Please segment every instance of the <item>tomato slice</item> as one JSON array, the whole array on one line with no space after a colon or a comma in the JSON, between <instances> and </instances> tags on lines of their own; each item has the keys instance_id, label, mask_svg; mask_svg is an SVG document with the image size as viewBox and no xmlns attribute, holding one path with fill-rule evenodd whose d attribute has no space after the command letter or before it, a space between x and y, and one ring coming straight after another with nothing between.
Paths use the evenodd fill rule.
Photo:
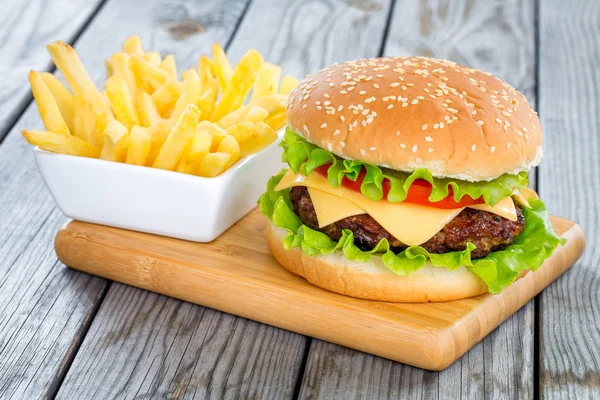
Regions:
<instances>
[{"instance_id":1,"label":"tomato slice","mask_svg":"<svg viewBox=\"0 0 600 400\"><path fill-rule=\"evenodd\" d=\"M466 207L473 205L485 203L482 197L475 199L468 196L463 196L459 202L455 201L452 188L449 188L449 193L447 197L437 202L432 202L428 200L432 190L431 184L423 179L418 179L413 182L408 191L407 196L404 202L443 209L452 209ZM345 176L342 181L342 185L349 189L359 192L367 171L363 167L356 181L352 181ZM390 189L390 183L388 179L384 179L382 183L383 196L386 200ZM332 164L325 164L315 169L316 172L326 177L329 168Z\"/></svg>"}]
</instances>

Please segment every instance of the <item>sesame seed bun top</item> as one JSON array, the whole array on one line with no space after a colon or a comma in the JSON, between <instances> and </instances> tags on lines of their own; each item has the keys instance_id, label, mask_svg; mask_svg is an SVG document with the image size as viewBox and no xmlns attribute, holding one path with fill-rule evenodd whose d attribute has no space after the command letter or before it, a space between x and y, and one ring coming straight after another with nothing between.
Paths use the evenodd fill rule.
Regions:
<instances>
[{"instance_id":1,"label":"sesame seed bun top","mask_svg":"<svg viewBox=\"0 0 600 400\"><path fill-rule=\"evenodd\" d=\"M404 172L426 167L435 177L448 177L470 181L484 181L496 178L505 173L515 174L538 165L542 156L542 133L538 116L524 96L507 83L479 70L464 67L450 61L419 57L396 57L357 60L331 66L303 80L295 90L291 92L288 104L288 126L311 142L343 158L355 159Z\"/></svg>"}]
</instances>

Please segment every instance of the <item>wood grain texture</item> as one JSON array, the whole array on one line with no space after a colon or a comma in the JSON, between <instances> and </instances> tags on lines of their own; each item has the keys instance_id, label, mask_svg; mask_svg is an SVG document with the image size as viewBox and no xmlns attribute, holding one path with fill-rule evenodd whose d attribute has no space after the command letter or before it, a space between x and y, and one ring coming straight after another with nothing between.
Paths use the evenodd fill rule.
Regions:
<instances>
[{"instance_id":1,"label":"wood grain texture","mask_svg":"<svg viewBox=\"0 0 600 400\"><path fill-rule=\"evenodd\" d=\"M596 1L579 1L565 2L548 0L540 2L540 115L545 135L545 159L540 171L540 192L552 212L568 216L581 223L589 243L581 260L570 272L542 293L540 308L540 399L582 398L600 398L600 324L598 317L600 310L600 215L597 201L600 185L598 174L600 167L600 73L599 67L600 3Z\"/></svg>"},{"instance_id":2,"label":"wood grain texture","mask_svg":"<svg viewBox=\"0 0 600 400\"><path fill-rule=\"evenodd\" d=\"M60 267L52 251L52 234L63 222L34 167L30 146L25 143L18 132L19 125L0 146L0 398L35 398L54 395L106 288L103 280ZM50 66L45 44L49 37L59 36L68 41L73 40L100 2L68 1L49 2L41 1L14 1L3 3L0 18L2 33L0 67L2 78L0 85L0 142L13 121L21 112L30 98L26 72L31 68L47 70ZM41 125L35 111L29 111L21 121L30 126Z\"/></svg>"},{"instance_id":3,"label":"wood grain texture","mask_svg":"<svg viewBox=\"0 0 600 400\"><path fill-rule=\"evenodd\" d=\"M571 221L553 217L552 222L557 232L570 240L552 255L539 270L519 280L498 295L486 295L451 302L411 304L368 301L340 295L317 288L302 278L286 271L273 258L263 236L266 218L255 210L213 242L200 244L75 221L70 223L56 235L55 248L60 260L75 269L230 313L423 368L437 370L444 369L544 288L578 259L583 249L584 239L580 228Z\"/></svg>"},{"instance_id":4,"label":"wood grain texture","mask_svg":"<svg viewBox=\"0 0 600 400\"><path fill-rule=\"evenodd\" d=\"M333 398L342 395L348 398L438 398L442 399L499 398L532 398L534 390L534 305L532 300L491 333L449 368L439 373L420 370L328 343L314 341L309 355L301 397L310 398ZM384 49L384 55L421 55L447 58L460 63L489 71L510 83L526 95L532 104L536 102L534 1L492 1L486 2L464 1L442 2L434 0L424 1L398 0L395 4L387 40Z\"/></svg>"},{"instance_id":5,"label":"wood grain texture","mask_svg":"<svg viewBox=\"0 0 600 400\"><path fill-rule=\"evenodd\" d=\"M3 78L0 82L0 142L31 100L31 94L27 80L28 70L47 70L51 68L50 58L46 51L45 46L48 41L58 37L67 42L72 42L103 0L81 1L60 0L51 2L40 0L27 1L23 0L3 1L0 14L0 74Z\"/></svg>"}]
</instances>

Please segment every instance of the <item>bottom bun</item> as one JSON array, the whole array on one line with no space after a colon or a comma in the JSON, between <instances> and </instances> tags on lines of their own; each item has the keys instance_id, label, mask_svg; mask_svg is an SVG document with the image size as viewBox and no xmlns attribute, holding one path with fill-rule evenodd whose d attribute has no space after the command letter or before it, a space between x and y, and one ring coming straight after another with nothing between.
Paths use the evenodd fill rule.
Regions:
<instances>
[{"instance_id":1,"label":"bottom bun","mask_svg":"<svg viewBox=\"0 0 600 400\"><path fill-rule=\"evenodd\" d=\"M274 257L285 269L306 279L314 285L337 293L363 299L394 302L436 302L462 299L488 293L487 285L478 277L463 267L453 271L440 267L434 267L429 263L409 276L400 276L385 267L380 256L375 255L367 262L349 260L340 251L325 255L308 256L299 248L286 250L283 245L283 240L287 233L284 229L274 226L271 221L267 221L266 234L268 244ZM523 276L528 272L524 272L518 276Z\"/></svg>"}]
</instances>

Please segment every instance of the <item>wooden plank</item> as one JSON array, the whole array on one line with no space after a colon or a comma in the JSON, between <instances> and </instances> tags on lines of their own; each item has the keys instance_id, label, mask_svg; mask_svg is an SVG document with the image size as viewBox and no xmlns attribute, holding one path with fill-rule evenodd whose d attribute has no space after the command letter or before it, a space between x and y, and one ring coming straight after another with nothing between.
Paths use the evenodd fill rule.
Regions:
<instances>
[{"instance_id":1,"label":"wooden plank","mask_svg":"<svg viewBox=\"0 0 600 400\"><path fill-rule=\"evenodd\" d=\"M31 100L30 90L26 80L29 69L42 70L47 70L51 67L50 59L44 46L49 39L59 37L68 42L72 42L79 34L81 30L99 7L103 0L95 0L91 1L79 0L74 1L64 0L50 2L39 0L28 1L22 0L4 2L0 16L1 37L0 46L0 70L2 74L2 84L0 88L0 142Z\"/></svg>"},{"instance_id":2,"label":"wooden plank","mask_svg":"<svg viewBox=\"0 0 600 400\"><path fill-rule=\"evenodd\" d=\"M583 257L571 271L548 288L541 296L539 321L540 331L539 358L540 372L540 399L579 398L600 398L600 323L597 317L600 304L600 255L598 248L600 241L600 217L597 199L600 188L598 173L600 166L600 85L598 70L598 50L600 2L585 0L566 2L549 0L540 2L540 110L540 116L544 130L545 159L540 170L540 192L551 212L570 217L580 222L586 233L588 245Z\"/></svg>"},{"instance_id":3,"label":"wooden plank","mask_svg":"<svg viewBox=\"0 0 600 400\"><path fill-rule=\"evenodd\" d=\"M66 220L55 207L34 165L30 147L20 135L20 130L26 128L40 128L42 124L34 105L29 107L0 146L0 293L0 398L34 398L54 396L71 363L107 289L106 281L70 270L58 263L52 249L52 239L57 229ZM215 0L197 5L154 2L141 7L135 1L123 2L113 1L102 7L102 12L78 42L81 58L97 82L104 78L104 57L120 48L123 39L129 34L140 33L147 44L162 50L166 48L177 50L177 57L196 55L202 49L206 51L214 39L227 39L245 7L244 3L228 3L224 5ZM34 46L27 45L27 53L43 60L38 54L45 53L44 45L49 35L64 34L63 39L69 39L68 32L77 28L76 23L81 19L68 12L62 20L58 9L52 21L56 26L69 25L69 29L46 29ZM45 13L38 12L40 21L54 15L44 7ZM69 8L64 1L54 4ZM34 9L40 9L39 5L34 2ZM44 30L45 24L36 23ZM13 31L24 28L19 25Z\"/></svg>"},{"instance_id":4,"label":"wooden plank","mask_svg":"<svg viewBox=\"0 0 600 400\"><path fill-rule=\"evenodd\" d=\"M34 398L54 394L74 353L104 292L105 287L103 280L57 267L57 259L52 252L52 234L64 220L55 210L39 176L35 173L30 150L15 131L0 147L0 310L0 398ZM30 100L27 72L30 68L47 71L51 65L44 45L48 37L59 37L73 42L102 1L7 1L0 14L2 33L0 67L3 77L0 93L0 141ZM37 123L36 119L29 117L29 123Z\"/></svg>"},{"instance_id":5,"label":"wooden plank","mask_svg":"<svg viewBox=\"0 0 600 400\"><path fill-rule=\"evenodd\" d=\"M555 217L550 218L557 232L570 242L559 248L538 271L528 274L497 295L484 295L450 302L413 304L370 301L340 295L319 288L282 268L272 255L269 247L284 250L280 241L268 242L262 233L268 220L255 209L212 243L195 243L77 221L69 223L56 235L55 246L59 259L72 268L95 275L251 319L423 368L439 370L447 367L571 266L581 255L584 239L580 228L571 221ZM301 256L301 250L295 249L296 256Z\"/></svg>"},{"instance_id":6,"label":"wooden plank","mask_svg":"<svg viewBox=\"0 0 600 400\"><path fill-rule=\"evenodd\" d=\"M301 398L332 398L341 396L347 398L475 398L484 392L500 398L533 398L534 305L532 300L446 370L439 372L429 372L363 354L331 344L313 340L301 392ZM535 60L534 1L480 2L461 1L445 2L404 1L398 0L395 4L387 40L384 49L384 55L407 55L412 54L445 58L488 71L512 84L526 95L531 103L535 105Z\"/></svg>"}]
</instances>

